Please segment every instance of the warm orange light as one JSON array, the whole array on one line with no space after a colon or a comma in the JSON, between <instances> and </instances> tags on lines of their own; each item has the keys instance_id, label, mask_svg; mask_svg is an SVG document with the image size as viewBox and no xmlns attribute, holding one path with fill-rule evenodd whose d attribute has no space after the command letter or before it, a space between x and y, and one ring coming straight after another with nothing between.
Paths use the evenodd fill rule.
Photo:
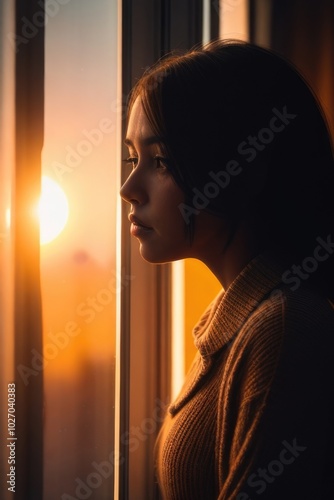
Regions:
<instances>
[{"instance_id":1,"label":"warm orange light","mask_svg":"<svg viewBox=\"0 0 334 500\"><path fill-rule=\"evenodd\" d=\"M8 229L10 228L11 224L11 212L10 208L7 208L5 213L6 227Z\"/></svg>"},{"instance_id":2,"label":"warm orange light","mask_svg":"<svg viewBox=\"0 0 334 500\"><path fill-rule=\"evenodd\" d=\"M68 206L68 202L65 194L61 187L57 183L47 176L42 176L42 182L41 197L39 203L39 210L38 208L40 224L40 241L41 245L47 244L56 238L64 228L67 222L69 210Z\"/></svg>"}]
</instances>

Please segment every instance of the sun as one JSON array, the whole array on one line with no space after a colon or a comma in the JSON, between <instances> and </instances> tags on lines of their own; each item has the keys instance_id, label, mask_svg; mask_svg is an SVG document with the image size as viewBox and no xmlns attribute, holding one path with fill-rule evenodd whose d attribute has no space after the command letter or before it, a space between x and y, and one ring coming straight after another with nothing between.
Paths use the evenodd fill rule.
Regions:
<instances>
[{"instance_id":1,"label":"sun","mask_svg":"<svg viewBox=\"0 0 334 500\"><path fill-rule=\"evenodd\" d=\"M40 225L40 244L43 245L48 243L55 239L61 232L64 228L67 222L69 213L68 202L65 194L61 187L57 183L47 176L42 176L41 195L38 208Z\"/></svg>"}]
</instances>

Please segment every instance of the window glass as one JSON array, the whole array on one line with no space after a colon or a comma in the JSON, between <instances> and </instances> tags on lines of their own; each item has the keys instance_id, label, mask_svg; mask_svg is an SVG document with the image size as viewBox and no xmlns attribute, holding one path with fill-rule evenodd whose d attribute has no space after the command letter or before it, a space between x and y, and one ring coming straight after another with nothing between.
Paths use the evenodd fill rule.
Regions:
<instances>
[{"instance_id":1,"label":"window glass","mask_svg":"<svg viewBox=\"0 0 334 500\"><path fill-rule=\"evenodd\" d=\"M117 120L119 107L117 97L118 68L117 63L118 37L117 0L71 0L46 2L45 69L45 138L42 159L43 170L41 218L41 268L43 313L45 418L44 427L44 499L93 498L113 498L114 457L115 369L116 306L121 286L120 277L116 268L116 208L118 201ZM42 353L34 352L35 369L42 371Z\"/></svg>"}]
</instances>

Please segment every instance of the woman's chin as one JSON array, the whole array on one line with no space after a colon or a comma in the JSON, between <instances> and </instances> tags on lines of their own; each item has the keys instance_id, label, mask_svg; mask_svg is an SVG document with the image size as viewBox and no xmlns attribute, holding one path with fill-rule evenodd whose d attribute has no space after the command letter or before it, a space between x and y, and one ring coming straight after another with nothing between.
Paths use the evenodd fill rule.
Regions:
<instances>
[{"instance_id":1,"label":"woman's chin","mask_svg":"<svg viewBox=\"0 0 334 500\"><path fill-rule=\"evenodd\" d=\"M159 249L150 247L144 243L140 243L139 251L142 258L147 262L153 264L162 264L182 259L185 257L179 255L174 252L169 252L164 249Z\"/></svg>"}]
</instances>

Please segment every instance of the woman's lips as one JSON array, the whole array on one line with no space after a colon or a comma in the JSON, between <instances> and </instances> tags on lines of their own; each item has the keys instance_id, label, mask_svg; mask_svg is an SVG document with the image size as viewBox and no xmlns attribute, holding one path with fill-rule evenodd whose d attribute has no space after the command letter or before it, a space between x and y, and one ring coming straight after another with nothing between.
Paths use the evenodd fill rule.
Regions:
<instances>
[{"instance_id":1,"label":"woman's lips","mask_svg":"<svg viewBox=\"0 0 334 500\"><path fill-rule=\"evenodd\" d=\"M128 218L131 223L131 228L130 230L132 235L138 237L143 236L153 231L153 228L147 225L146 224L131 213Z\"/></svg>"}]
</instances>

